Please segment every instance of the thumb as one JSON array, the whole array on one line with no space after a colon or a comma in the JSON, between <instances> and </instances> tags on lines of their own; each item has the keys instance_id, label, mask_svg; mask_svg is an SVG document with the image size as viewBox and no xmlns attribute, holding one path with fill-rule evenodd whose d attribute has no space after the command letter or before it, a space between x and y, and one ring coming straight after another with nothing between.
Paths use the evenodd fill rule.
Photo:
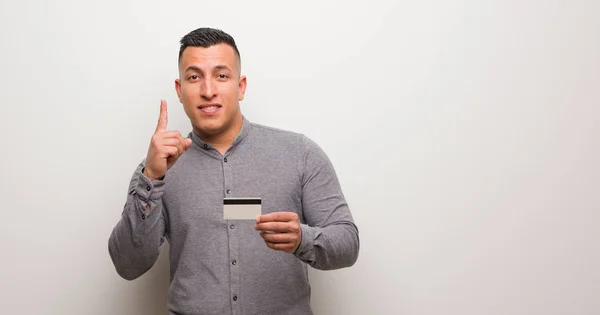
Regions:
<instances>
[{"instance_id":1,"label":"thumb","mask_svg":"<svg viewBox=\"0 0 600 315\"><path fill-rule=\"evenodd\" d=\"M191 146L192 142L193 141L189 138L185 138L184 140L185 150L186 150Z\"/></svg>"}]
</instances>

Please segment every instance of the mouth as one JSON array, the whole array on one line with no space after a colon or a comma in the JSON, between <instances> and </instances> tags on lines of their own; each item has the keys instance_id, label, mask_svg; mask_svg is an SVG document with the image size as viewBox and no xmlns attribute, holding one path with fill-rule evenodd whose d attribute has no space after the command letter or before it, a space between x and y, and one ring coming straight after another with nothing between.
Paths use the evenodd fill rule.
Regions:
<instances>
[{"instance_id":1,"label":"mouth","mask_svg":"<svg viewBox=\"0 0 600 315\"><path fill-rule=\"evenodd\" d=\"M204 104L196 107L203 113L208 114L214 114L220 110L221 107L222 109L222 105L214 103L209 103L211 104Z\"/></svg>"}]
</instances>

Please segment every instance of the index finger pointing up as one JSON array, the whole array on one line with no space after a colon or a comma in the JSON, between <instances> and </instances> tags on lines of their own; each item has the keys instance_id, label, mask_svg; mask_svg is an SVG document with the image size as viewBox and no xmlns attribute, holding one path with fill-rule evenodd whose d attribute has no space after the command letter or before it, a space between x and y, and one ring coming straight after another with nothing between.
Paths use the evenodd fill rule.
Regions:
<instances>
[{"instance_id":1,"label":"index finger pointing up","mask_svg":"<svg viewBox=\"0 0 600 315\"><path fill-rule=\"evenodd\" d=\"M156 132L166 131L168 120L167 104L165 100L161 100L160 111L160 113L157 126L156 128Z\"/></svg>"}]
</instances>

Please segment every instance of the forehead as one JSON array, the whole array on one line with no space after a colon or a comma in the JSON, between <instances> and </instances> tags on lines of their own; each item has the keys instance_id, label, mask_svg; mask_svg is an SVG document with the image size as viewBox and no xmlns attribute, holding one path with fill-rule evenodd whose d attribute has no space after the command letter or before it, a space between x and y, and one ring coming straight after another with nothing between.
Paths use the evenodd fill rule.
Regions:
<instances>
[{"instance_id":1,"label":"forehead","mask_svg":"<svg viewBox=\"0 0 600 315\"><path fill-rule=\"evenodd\" d=\"M226 44L218 44L206 48L202 47L186 47L183 52L180 61L180 70L184 70L188 67L193 65L206 70L218 65L226 65L232 70L236 68L236 57L234 49L230 46Z\"/></svg>"}]
</instances>

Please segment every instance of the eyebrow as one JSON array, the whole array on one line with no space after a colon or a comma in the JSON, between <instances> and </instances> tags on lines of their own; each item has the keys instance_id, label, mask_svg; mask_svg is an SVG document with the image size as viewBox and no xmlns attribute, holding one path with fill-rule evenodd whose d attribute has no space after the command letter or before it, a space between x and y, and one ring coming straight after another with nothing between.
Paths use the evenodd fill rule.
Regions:
<instances>
[{"instance_id":1,"label":"eyebrow","mask_svg":"<svg viewBox=\"0 0 600 315\"><path fill-rule=\"evenodd\" d=\"M204 73L204 71L198 67L193 65L186 68L185 72L192 71L194 71L200 73ZM214 67L214 70L226 70L231 71L231 70L228 66L224 65L218 65Z\"/></svg>"}]
</instances>

